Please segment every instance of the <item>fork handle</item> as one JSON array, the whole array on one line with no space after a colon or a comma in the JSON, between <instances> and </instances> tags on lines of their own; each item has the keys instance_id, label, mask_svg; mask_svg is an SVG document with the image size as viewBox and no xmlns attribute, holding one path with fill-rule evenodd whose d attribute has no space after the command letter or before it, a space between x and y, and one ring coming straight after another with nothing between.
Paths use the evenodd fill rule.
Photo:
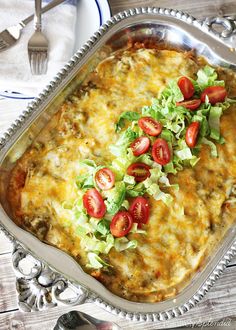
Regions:
<instances>
[{"instance_id":1,"label":"fork handle","mask_svg":"<svg viewBox=\"0 0 236 330\"><path fill-rule=\"evenodd\" d=\"M35 30L37 31L41 31L41 12L42 4L42 0L35 0L35 13L34 18Z\"/></svg>"},{"instance_id":2,"label":"fork handle","mask_svg":"<svg viewBox=\"0 0 236 330\"><path fill-rule=\"evenodd\" d=\"M65 1L66 0L52 0L52 1L42 8L41 13L44 13L55 7ZM24 20L20 23L24 26L28 24L29 22L33 20L34 16L35 15L30 15L30 16L24 19Z\"/></svg>"}]
</instances>

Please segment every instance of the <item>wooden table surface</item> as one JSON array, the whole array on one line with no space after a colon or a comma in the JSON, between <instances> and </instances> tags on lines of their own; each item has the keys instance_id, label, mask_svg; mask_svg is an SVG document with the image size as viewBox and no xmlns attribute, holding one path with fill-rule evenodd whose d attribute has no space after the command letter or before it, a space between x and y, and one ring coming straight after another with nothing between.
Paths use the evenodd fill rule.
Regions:
<instances>
[{"instance_id":1,"label":"wooden table surface","mask_svg":"<svg viewBox=\"0 0 236 330\"><path fill-rule=\"evenodd\" d=\"M73 310L80 310L91 314L96 317L114 321L124 329L155 329L181 327L186 325L195 326L200 328L209 326L214 329L213 325L219 326L219 329L236 329L236 257L227 268L221 278L198 306L188 313L177 319L171 320L167 322L151 323L135 323L120 319L104 311L98 307L90 304L86 304L74 307ZM11 254L12 248L11 244L5 236L0 231L0 330L52 330L58 317L65 312L72 310L72 308L56 308L43 312L23 313L18 310L17 301L17 296L15 286L15 278L11 263ZM125 9L132 7L145 6L153 6L180 9L198 17L219 15L236 13L236 0L197 0L178 0L174 1L160 0L153 1L151 0L142 1L138 0L109 0L113 14ZM222 320L215 325L215 320Z\"/></svg>"}]
</instances>

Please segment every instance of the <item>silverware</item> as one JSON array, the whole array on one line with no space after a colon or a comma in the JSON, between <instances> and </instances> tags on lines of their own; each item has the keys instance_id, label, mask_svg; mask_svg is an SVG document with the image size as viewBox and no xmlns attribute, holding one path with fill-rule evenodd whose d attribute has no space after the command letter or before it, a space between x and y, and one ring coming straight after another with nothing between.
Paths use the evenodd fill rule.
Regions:
<instances>
[{"instance_id":1,"label":"silverware","mask_svg":"<svg viewBox=\"0 0 236 330\"><path fill-rule=\"evenodd\" d=\"M42 0L35 0L35 31L29 40L28 45L28 55L32 74L37 75L46 74L47 70L48 52L48 41L44 34L41 31L42 26L41 23L41 10Z\"/></svg>"},{"instance_id":2,"label":"silverware","mask_svg":"<svg viewBox=\"0 0 236 330\"><path fill-rule=\"evenodd\" d=\"M82 312L75 311L71 311L71 312L64 314L60 316L54 328L54 330L104 330L121 330L123 329L116 324L112 322L100 320Z\"/></svg>"},{"instance_id":3,"label":"silverware","mask_svg":"<svg viewBox=\"0 0 236 330\"><path fill-rule=\"evenodd\" d=\"M17 24L8 28L1 32L0 33L0 52L5 50L14 45L19 39L21 34L21 30L31 21L33 20L34 16L35 15L31 15ZM65 1L66 0L52 0L49 4L43 7L41 12L44 13Z\"/></svg>"}]
</instances>

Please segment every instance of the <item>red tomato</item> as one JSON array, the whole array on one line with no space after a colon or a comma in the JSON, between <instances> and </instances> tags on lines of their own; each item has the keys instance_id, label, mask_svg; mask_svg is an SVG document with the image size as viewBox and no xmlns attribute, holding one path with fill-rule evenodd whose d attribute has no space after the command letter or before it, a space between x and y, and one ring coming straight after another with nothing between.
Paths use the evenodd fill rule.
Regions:
<instances>
[{"instance_id":1,"label":"red tomato","mask_svg":"<svg viewBox=\"0 0 236 330\"><path fill-rule=\"evenodd\" d=\"M178 81L178 85L184 97L184 99L188 99L192 97L194 94L194 86L190 79L186 77L181 77Z\"/></svg>"},{"instance_id":2,"label":"red tomato","mask_svg":"<svg viewBox=\"0 0 236 330\"><path fill-rule=\"evenodd\" d=\"M103 168L96 172L95 177L95 181L98 187L103 190L107 190L111 189L114 185L115 181L115 176L113 172L109 169L107 168Z\"/></svg>"},{"instance_id":3,"label":"red tomato","mask_svg":"<svg viewBox=\"0 0 236 330\"><path fill-rule=\"evenodd\" d=\"M131 146L130 146L133 152L134 156L138 156L144 154L149 148L150 144L150 140L149 138L145 136L142 136L136 139L132 142Z\"/></svg>"},{"instance_id":4,"label":"red tomato","mask_svg":"<svg viewBox=\"0 0 236 330\"><path fill-rule=\"evenodd\" d=\"M146 224L148 222L149 218L149 206L148 202L144 197L140 196L134 199L130 206L129 211L133 218L134 223L138 223L138 227L141 228L142 226L142 224Z\"/></svg>"},{"instance_id":5,"label":"red tomato","mask_svg":"<svg viewBox=\"0 0 236 330\"><path fill-rule=\"evenodd\" d=\"M190 110L195 110L200 106L201 102L201 100L199 99L192 99L194 100L190 100L181 102L176 102L177 107L178 106L182 106Z\"/></svg>"},{"instance_id":6,"label":"red tomato","mask_svg":"<svg viewBox=\"0 0 236 330\"><path fill-rule=\"evenodd\" d=\"M227 92L225 88L221 86L210 86L203 91L201 95L201 101L204 102L205 102L206 96L208 96L209 102L213 105L217 103L218 102L223 102L225 99L227 95Z\"/></svg>"},{"instance_id":7,"label":"red tomato","mask_svg":"<svg viewBox=\"0 0 236 330\"><path fill-rule=\"evenodd\" d=\"M186 131L186 135L185 137L187 145L191 148L195 147L197 141L197 137L199 132L200 127L200 123L198 122L192 122L188 127Z\"/></svg>"},{"instance_id":8,"label":"red tomato","mask_svg":"<svg viewBox=\"0 0 236 330\"><path fill-rule=\"evenodd\" d=\"M110 230L113 236L118 237L122 237L128 234L132 227L133 223L133 219L129 212L125 211L119 211L113 218L110 225Z\"/></svg>"},{"instance_id":9,"label":"red tomato","mask_svg":"<svg viewBox=\"0 0 236 330\"><path fill-rule=\"evenodd\" d=\"M102 218L106 212L106 207L101 195L95 188L93 188L88 190L87 191L83 197L83 204L89 216L97 218Z\"/></svg>"},{"instance_id":10,"label":"red tomato","mask_svg":"<svg viewBox=\"0 0 236 330\"><path fill-rule=\"evenodd\" d=\"M151 175L149 169L150 171L150 166L149 166L145 164L140 162L141 163L134 163L129 166L127 170L127 174L131 176L134 176L136 181L139 182L143 181L148 177Z\"/></svg>"},{"instance_id":11,"label":"red tomato","mask_svg":"<svg viewBox=\"0 0 236 330\"><path fill-rule=\"evenodd\" d=\"M171 153L167 141L161 138L158 138L154 143L152 149L152 156L155 162L156 162L161 165L165 165L170 162L171 157Z\"/></svg>"},{"instance_id":12,"label":"red tomato","mask_svg":"<svg viewBox=\"0 0 236 330\"><path fill-rule=\"evenodd\" d=\"M138 122L139 127L147 134L151 136L156 136L160 134L162 130L162 124L150 117L143 117L139 119Z\"/></svg>"}]
</instances>

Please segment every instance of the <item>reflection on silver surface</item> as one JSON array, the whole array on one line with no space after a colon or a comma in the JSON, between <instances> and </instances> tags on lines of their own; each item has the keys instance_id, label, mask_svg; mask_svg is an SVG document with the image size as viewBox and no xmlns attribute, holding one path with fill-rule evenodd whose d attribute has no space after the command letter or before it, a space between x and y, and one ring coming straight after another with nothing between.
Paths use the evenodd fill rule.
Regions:
<instances>
[{"instance_id":1,"label":"reflection on silver surface","mask_svg":"<svg viewBox=\"0 0 236 330\"><path fill-rule=\"evenodd\" d=\"M80 312L76 311L72 311L70 312L62 315L58 320L55 327L54 326L54 330L107 330L122 330L119 326L112 322L99 320L87 314Z\"/></svg>"},{"instance_id":2,"label":"reflection on silver surface","mask_svg":"<svg viewBox=\"0 0 236 330\"><path fill-rule=\"evenodd\" d=\"M165 320L182 315L196 305L212 286L236 252L235 227L231 227L220 246L210 257L206 265L180 293L173 299L157 303L136 303L125 300L111 293L100 283L85 273L73 259L62 251L41 242L35 237L18 227L13 223L6 199L6 189L9 175L11 168L32 142L61 104L74 88L79 85L96 64L115 50L124 46L130 38L139 41L147 38L169 47L176 47L182 50L196 50L197 55L205 56L211 64L218 65L236 70L236 58L234 49L227 47L222 40L226 38L221 35L219 40L206 23L197 20L193 17L179 11L156 8L137 8L126 11L115 16L99 29L71 60L49 85L45 90L28 108L19 119L12 126L0 143L0 198L1 202L0 215L0 222L6 233L16 242L21 242L15 251L14 262L15 271L19 271L20 250L23 256L26 250L43 261L35 265L35 273L28 274L30 283L23 279L19 291L23 308L30 310L51 307L51 303L69 304L82 303L88 301L92 302L119 316L132 320L143 320L152 321ZM76 296L71 301L60 297L63 292L73 281L74 285L70 288L76 288ZM30 301L31 284L38 294ZM228 39L234 35L234 31L226 35ZM56 269L56 277L54 277L52 269ZM46 300L50 295L54 300Z\"/></svg>"}]
</instances>

